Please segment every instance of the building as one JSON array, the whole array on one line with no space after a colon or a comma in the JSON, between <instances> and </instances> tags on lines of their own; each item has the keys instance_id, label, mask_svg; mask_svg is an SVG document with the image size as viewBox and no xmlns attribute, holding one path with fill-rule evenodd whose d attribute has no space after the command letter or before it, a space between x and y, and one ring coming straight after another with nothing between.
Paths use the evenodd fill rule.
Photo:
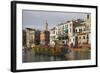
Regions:
<instances>
[{"instance_id":1,"label":"building","mask_svg":"<svg viewBox=\"0 0 100 73\"><path fill-rule=\"evenodd\" d=\"M67 36L68 32L68 27L67 23L61 23L57 25L53 31L55 31L54 35L55 35L55 41L56 40L60 40L60 43L61 41L64 45L65 44L67 43L67 39L66 41L68 34ZM50 35L52 34L51 32ZM53 37L54 37L54 36L53 36Z\"/></svg>"},{"instance_id":2,"label":"building","mask_svg":"<svg viewBox=\"0 0 100 73\"><path fill-rule=\"evenodd\" d=\"M48 30L48 24L46 20L45 27L44 26L45 29L44 30L40 32L40 43L43 44L49 44L50 42L50 32Z\"/></svg>"},{"instance_id":3,"label":"building","mask_svg":"<svg viewBox=\"0 0 100 73\"><path fill-rule=\"evenodd\" d=\"M88 43L91 44L91 14L88 14L86 18L86 31L84 32L88 33Z\"/></svg>"},{"instance_id":4,"label":"building","mask_svg":"<svg viewBox=\"0 0 100 73\"><path fill-rule=\"evenodd\" d=\"M22 45L25 46L26 46L26 32L23 28L22 33L22 42L23 40Z\"/></svg>"},{"instance_id":5,"label":"building","mask_svg":"<svg viewBox=\"0 0 100 73\"><path fill-rule=\"evenodd\" d=\"M48 24L46 20L45 26L45 30L42 31L30 28L25 28L27 29L23 30L23 45L27 45L25 46L29 47L33 44L39 45L40 43L44 44L42 43L47 44L49 44L50 40L50 32L48 30Z\"/></svg>"},{"instance_id":6,"label":"building","mask_svg":"<svg viewBox=\"0 0 100 73\"><path fill-rule=\"evenodd\" d=\"M35 32L35 36L34 43L37 45L41 44L40 43L40 35L41 31L37 30Z\"/></svg>"},{"instance_id":7,"label":"building","mask_svg":"<svg viewBox=\"0 0 100 73\"><path fill-rule=\"evenodd\" d=\"M41 44L49 44L50 40L50 32L48 31L42 31L40 34L40 38Z\"/></svg>"},{"instance_id":8,"label":"building","mask_svg":"<svg viewBox=\"0 0 100 73\"><path fill-rule=\"evenodd\" d=\"M66 44L66 43L71 47L77 47L81 45L79 44L83 45L81 44L91 44L91 31L90 33L91 29L91 18L90 14L87 14L87 17L83 20L80 19L68 21L64 23L61 23L54 27L50 30L50 41L57 40L58 40L64 44Z\"/></svg>"},{"instance_id":9,"label":"building","mask_svg":"<svg viewBox=\"0 0 100 73\"><path fill-rule=\"evenodd\" d=\"M73 40L72 43L73 41L73 46L76 47L81 46L85 46L86 44L89 45L91 44L91 31L90 33L91 29L90 30L91 26L91 19L89 14L88 13L86 18L85 21L80 21L82 22L76 21L79 22L75 24L75 30L74 34L75 32ZM69 44L71 45L70 41Z\"/></svg>"},{"instance_id":10,"label":"building","mask_svg":"<svg viewBox=\"0 0 100 73\"><path fill-rule=\"evenodd\" d=\"M50 29L50 42L54 41L54 39L55 41L57 36L56 35L56 30L55 29L57 28L53 27L55 28Z\"/></svg>"},{"instance_id":11,"label":"building","mask_svg":"<svg viewBox=\"0 0 100 73\"><path fill-rule=\"evenodd\" d=\"M76 22L74 21L67 21L68 31L68 45L72 47L74 44L75 46L75 35L74 37L75 33L75 28Z\"/></svg>"},{"instance_id":12,"label":"building","mask_svg":"<svg viewBox=\"0 0 100 73\"><path fill-rule=\"evenodd\" d=\"M29 47L35 42L35 29L29 28L27 28L25 29L26 33L26 46Z\"/></svg>"},{"instance_id":13,"label":"building","mask_svg":"<svg viewBox=\"0 0 100 73\"><path fill-rule=\"evenodd\" d=\"M91 30L91 14L87 14L87 17L85 18L86 26L86 30Z\"/></svg>"}]
</instances>

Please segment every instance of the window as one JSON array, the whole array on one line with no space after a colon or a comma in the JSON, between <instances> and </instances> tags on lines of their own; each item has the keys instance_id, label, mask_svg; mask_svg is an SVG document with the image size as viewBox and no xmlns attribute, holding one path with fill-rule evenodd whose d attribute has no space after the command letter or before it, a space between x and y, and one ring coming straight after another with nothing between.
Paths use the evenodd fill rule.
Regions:
<instances>
[{"instance_id":1,"label":"window","mask_svg":"<svg viewBox=\"0 0 100 73\"><path fill-rule=\"evenodd\" d=\"M55 36L53 36L53 39L55 39Z\"/></svg>"},{"instance_id":2,"label":"window","mask_svg":"<svg viewBox=\"0 0 100 73\"><path fill-rule=\"evenodd\" d=\"M83 36L83 39L85 39L85 36Z\"/></svg>"},{"instance_id":3,"label":"window","mask_svg":"<svg viewBox=\"0 0 100 73\"><path fill-rule=\"evenodd\" d=\"M85 32L85 27L84 30Z\"/></svg>"},{"instance_id":4,"label":"window","mask_svg":"<svg viewBox=\"0 0 100 73\"><path fill-rule=\"evenodd\" d=\"M82 28L81 31L82 33Z\"/></svg>"},{"instance_id":5,"label":"window","mask_svg":"<svg viewBox=\"0 0 100 73\"><path fill-rule=\"evenodd\" d=\"M89 35L87 35L87 39L89 39Z\"/></svg>"},{"instance_id":6,"label":"window","mask_svg":"<svg viewBox=\"0 0 100 73\"><path fill-rule=\"evenodd\" d=\"M70 26L71 28L71 23Z\"/></svg>"},{"instance_id":7,"label":"window","mask_svg":"<svg viewBox=\"0 0 100 73\"><path fill-rule=\"evenodd\" d=\"M67 31L68 33L68 30Z\"/></svg>"},{"instance_id":8,"label":"window","mask_svg":"<svg viewBox=\"0 0 100 73\"><path fill-rule=\"evenodd\" d=\"M77 32L77 29L74 31Z\"/></svg>"},{"instance_id":9,"label":"window","mask_svg":"<svg viewBox=\"0 0 100 73\"><path fill-rule=\"evenodd\" d=\"M81 39L81 37L78 38Z\"/></svg>"},{"instance_id":10,"label":"window","mask_svg":"<svg viewBox=\"0 0 100 73\"><path fill-rule=\"evenodd\" d=\"M64 26L61 28L64 29Z\"/></svg>"},{"instance_id":11,"label":"window","mask_svg":"<svg viewBox=\"0 0 100 73\"><path fill-rule=\"evenodd\" d=\"M57 31L56 34L57 36Z\"/></svg>"},{"instance_id":12,"label":"window","mask_svg":"<svg viewBox=\"0 0 100 73\"><path fill-rule=\"evenodd\" d=\"M68 40L71 41L71 39Z\"/></svg>"},{"instance_id":13,"label":"window","mask_svg":"<svg viewBox=\"0 0 100 73\"><path fill-rule=\"evenodd\" d=\"M64 43L64 41L61 42Z\"/></svg>"},{"instance_id":14,"label":"window","mask_svg":"<svg viewBox=\"0 0 100 73\"><path fill-rule=\"evenodd\" d=\"M80 33L80 28L79 31Z\"/></svg>"},{"instance_id":15,"label":"window","mask_svg":"<svg viewBox=\"0 0 100 73\"><path fill-rule=\"evenodd\" d=\"M65 28L68 28L68 25L65 25Z\"/></svg>"},{"instance_id":16,"label":"window","mask_svg":"<svg viewBox=\"0 0 100 73\"><path fill-rule=\"evenodd\" d=\"M87 19L89 19L89 13L87 16Z\"/></svg>"},{"instance_id":17,"label":"window","mask_svg":"<svg viewBox=\"0 0 100 73\"><path fill-rule=\"evenodd\" d=\"M70 31L71 33L71 29L70 27Z\"/></svg>"},{"instance_id":18,"label":"window","mask_svg":"<svg viewBox=\"0 0 100 73\"><path fill-rule=\"evenodd\" d=\"M53 31L53 34L55 34L55 31Z\"/></svg>"},{"instance_id":19,"label":"window","mask_svg":"<svg viewBox=\"0 0 100 73\"><path fill-rule=\"evenodd\" d=\"M82 32L82 29L79 29L79 32Z\"/></svg>"}]
</instances>

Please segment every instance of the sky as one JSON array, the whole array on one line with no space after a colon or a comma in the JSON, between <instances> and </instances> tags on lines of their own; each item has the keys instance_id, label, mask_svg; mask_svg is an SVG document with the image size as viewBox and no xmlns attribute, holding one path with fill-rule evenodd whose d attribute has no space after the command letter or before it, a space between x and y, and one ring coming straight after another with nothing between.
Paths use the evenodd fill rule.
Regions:
<instances>
[{"instance_id":1,"label":"sky","mask_svg":"<svg viewBox=\"0 0 100 73\"><path fill-rule=\"evenodd\" d=\"M80 19L85 19L87 14L88 13L81 13L77 12L79 13L73 12L61 12L47 11L42 11L28 10L23 10L22 13L22 23L23 29L27 28L31 28L41 30L45 30L45 24L47 20L48 25L48 29L50 29L61 23L71 20Z\"/></svg>"}]
</instances>

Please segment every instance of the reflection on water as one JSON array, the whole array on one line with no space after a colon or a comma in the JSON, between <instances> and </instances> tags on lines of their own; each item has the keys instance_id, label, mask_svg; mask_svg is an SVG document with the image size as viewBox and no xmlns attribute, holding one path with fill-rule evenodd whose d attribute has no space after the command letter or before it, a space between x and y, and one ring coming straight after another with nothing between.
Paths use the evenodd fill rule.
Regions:
<instances>
[{"instance_id":1,"label":"reflection on water","mask_svg":"<svg viewBox=\"0 0 100 73\"><path fill-rule=\"evenodd\" d=\"M72 49L71 53L67 54L66 55L66 59L69 60L79 60L90 59L90 50L82 51L73 51Z\"/></svg>"},{"instance_id":2,"label":"reflection on water","mask_svg":"<svg viewBox=\"0 0 100 73\"><path fill-rule=\"evenodd\" d=\"M62 61L67 60L65 61L70 60L81 60L90 59L91 57L91 55L90 50L80 50L74 51L76 50L71 50L71 52L69 53L64 54L66 55L60 55L56 56L52 55L40 54L34 54L36 53L32 50L30 51L28 51L24 52L23 50L23 62L38 62L51 61Z\"/></svg>"}]
</instances>

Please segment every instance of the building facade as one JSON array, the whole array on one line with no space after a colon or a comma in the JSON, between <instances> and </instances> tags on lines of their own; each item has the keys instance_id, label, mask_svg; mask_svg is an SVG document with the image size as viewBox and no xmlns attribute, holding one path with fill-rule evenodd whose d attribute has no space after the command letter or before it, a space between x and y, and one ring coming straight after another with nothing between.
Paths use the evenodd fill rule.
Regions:
<instances>
[{"instance_id":1,"label":"building facade","mask_svg":"<svg viewBox=\"0 0 100 73\"><path fill-rule=\"evenodd\" d=\"M56 34L56 28L55 27L51 29L50 30L50 42L54 41L54 39L55 41L57 37Z\"/></svg>"},{"instance_id":2,"label":"building facade","mask_svg":"<svg viewBox=\"0 0 100 73\"><path fill-rule=\"evenodd\" d=\"M50 35L49 31L42 31L40 34L40 40L41 44L49 44L50 40Z\"/></svg>"},{"instance_id":3,"label":"building facade","mask_svg":"<svg viewBox=\"0 0 100 73\"><path fill-rule=\"evenodd\" d=\"M26 46L28 47L32 46L30 45L33 44L35 41L35 29L27 28L25 29L26 35Z\"/></svg>"},{"instance_id":4,"label":"building facade","mask_svg":"<svg viewBox=\"0 0 100 73\"><path fill-rule=\"evenodd\" d=\"M40 35L41 31L37 30L35 32L35 36L34 43L37 45L41 44L40 43Z\"/></svg>"},{"instance_id":5,"label":"building facade","mask_svg":"<svg viewBox=\"0 0 100 73\"><path fill-rule=\"evenodd\" d=\"M90 14L87 14L87 16L84 20L80 20L80 19L68 21L64 23L61 23L56 26L50 30L50 41L55 40L60 40L60 42L64 42L62 43L67 44L71 47L77 47L81 45L87 44L91 44L91 31L90 33L91 29L91 18Z\"/></svg>"}]
</instances>

